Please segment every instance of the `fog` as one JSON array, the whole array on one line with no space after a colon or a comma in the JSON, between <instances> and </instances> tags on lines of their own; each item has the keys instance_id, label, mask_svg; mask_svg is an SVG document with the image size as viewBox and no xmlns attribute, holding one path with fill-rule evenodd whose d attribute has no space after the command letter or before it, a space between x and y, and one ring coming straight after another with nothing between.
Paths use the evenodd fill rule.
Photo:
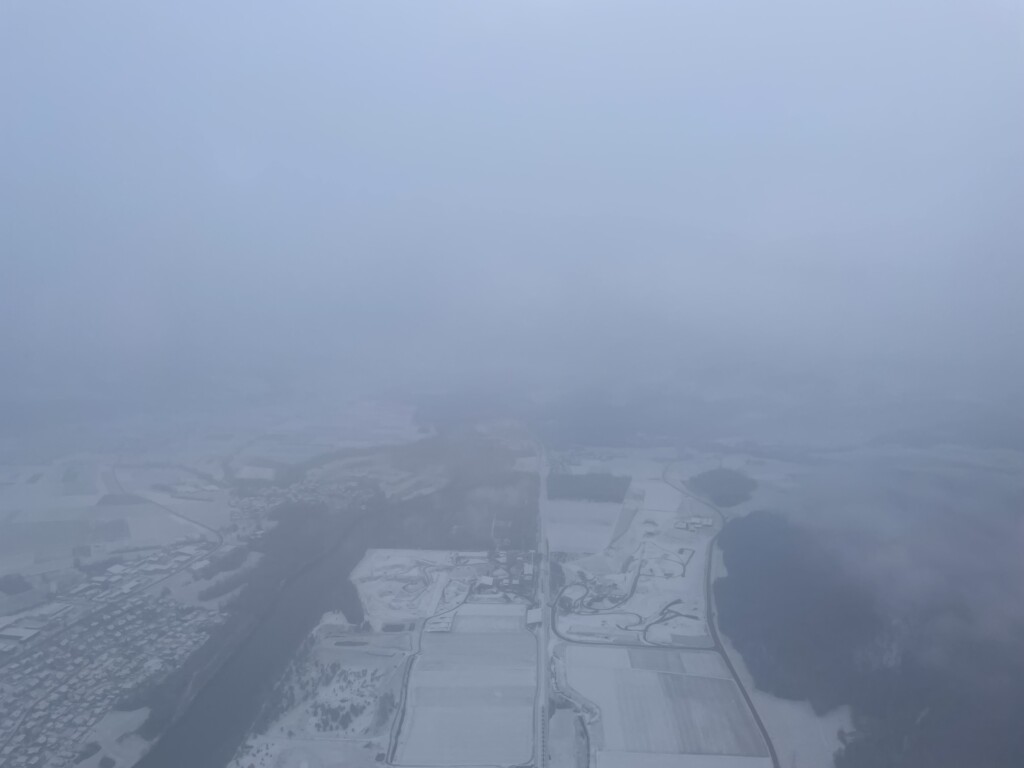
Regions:
<instances>
[{"instance_id":1,"label":"fog","mask_svg":"<svg viewBox=\"0 0 1024 768\"><path fill-rule=\"evenodd\" d=\"M979 452L947 446L939 450L921 451L896 448L852 455L811 473L794 502L786 508L795 518L826 533L827 546L838 552L848 573L866 581L872 593L880 597L888 612L920 631L916 641L926 643L931 651L943 653L965 636L996 639L1001 643L1021 641L1024 616L1019 598L1024 585L1024 575L1020 555L1024 532L1019 510L1024 497L1019 454L994 452Z\"/></svg>"},{"instance_id":2,"label":"fog","mask_svg":"<svg viewBox=\"0 0 1024 768\"><path fill-rule=\"evenodd\" d=\"M0 13L0 94L6 119L2 122L0 332L7 390L22 393L174 379L208 386L221 375L341 376L373 386L444 387L514 382L531 387L626 386L670 382L717 365L745 378L789 372L970 392L1013 391L1020 381L1024 158L1024 54L1021 7L1012 1L880 0L857 2L460 3L391 5L376 3L71 4L6 3Z\"/></svg>"},{"instance_id":3,"label":"fog","mask_svg":"<svg viewBox=\"0 0 1024 768\"><path fill-rule=\"evenodd\" d=\"M1007 768L1024 764L1024 6L1020 0L0 3L0 764L191 766L449 764L448 742L480 752L479 765L626 765L642 748L652 761L708 754L779 768ZM583 702L566 648L601 644L631 649L606 691L636 669L697 679L707 667L716 695L699 703L709 727ZM458 738L408 736L421 705L417 664L454 672L437 686ZM491 677L458 667L486 626ZM669 712L668 685L645 700L646 712ZM429 656L453 637L470 644L438 662ZM490 721L465 703L506 707Z\"/></svg>"}]
</instances>

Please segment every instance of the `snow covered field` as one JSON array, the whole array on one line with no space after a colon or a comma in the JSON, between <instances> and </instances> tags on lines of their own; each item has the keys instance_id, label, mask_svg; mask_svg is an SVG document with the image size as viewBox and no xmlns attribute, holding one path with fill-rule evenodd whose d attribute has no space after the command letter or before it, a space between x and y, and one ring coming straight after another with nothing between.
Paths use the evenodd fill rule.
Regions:
<instances>
[{"instance_id":1,"label":"snow covered field","mask_svg":"<svg viewBox=\"0 0 1024 768\"><path fill-rule=\"evenodd\" d=\"M223 527L231 521L226 491L207 484L188 471L173 467L126 467L105 463L99 458L78 457L46 465L6 466L0 470L0 573L15 571L27 574L71 568L74 548L90 545L94 554L132 547L161 547L187 539L214 538L211 527Z\"/></svg>"},{"instance_id":2,"label":"snow covered field","mask_svg":"<svg viewBox=\"0 0 1024 768\"><path fill-rule=\"evenodd\" d=\"M537 671L537 639L526 627L527 594L532 594L535 567L532 555L513 552L494 553L405 550L370 550L351 575L358 589L368 623L376 629L375 638L407 637L411 652L404 698L399 704L399 723L392 753L394 764L424 766L487 766L526 763L533 753Z\"/></svg>"},{"instance_id":3,"label":"snow covered field","mask_svg":"<svg viewBox=\"0 0 1024 768\"><path fill-rule=\"evenodd\" d=\"M396 763L406 765L449 766L480 766L526 763L533 751L533 717L536 688L536 640L523 626L519 631L507 632L498 627L492 632L423 633L421 655L416 659L408 686L405 720L399 735Z\"/></svg>"},{"instance_id":4,"label":"snow covered field","mask_svg":"<svg viewBox=\"0 0 1024 768\"><path fill-rule=\"evenodd\" d=\"M541 504L545 532L551 551L573 553L593 553L603 551L609 544L623 508L623 504L568 500L549 500L543 497Z\"/></svg>"},{"instance_id":5,"label":"snow covered field","mask_svg":"<svg viewBox=\"0 0 1024 768\"><path fill-rule=\"evenodd\" d=\"M570 710L562 708L555 711L549 721L547 736L547 768L577 768L577 753L584 750L584 740L578 737L577 732L582 730L577 714Z\"/></svg>"},{"instance_id":6,"label":"snow covered field","mask_svg":"<svg viewBox=\"0 0 1024 768\"><path fill-rule=\"evenodd\" d=\"M738 688L728 675L723 664L716 654L655 649L619 649L568 645L565 650L566 676L571 689L596 706L601 712L599 723L590 725L600 764L606 751L605 765L638 765L639 756L630 764L628 753L669 755L677 761L672 765L686 765L679 755L709 755L766 758L767 750ZM656 764L668 765L667 758Z\"/></svg>"},{"instance_id":7,"label":"snow covered field","mask_svg":"<svg viewBox=\"0 0 1024 768\"><path fill-rule=\"evenodd\" d=\"M87 744L91 742L99 745L100 749L92 756L76 764L76 768L97 768L104 757L112 758L120 765L131 765L138 761L149 747L149 743L135 732L146 720L149 714L148 707L131 711L112 710L102 717L90 730L80 743Z\"/></svg>"}]
</instances>

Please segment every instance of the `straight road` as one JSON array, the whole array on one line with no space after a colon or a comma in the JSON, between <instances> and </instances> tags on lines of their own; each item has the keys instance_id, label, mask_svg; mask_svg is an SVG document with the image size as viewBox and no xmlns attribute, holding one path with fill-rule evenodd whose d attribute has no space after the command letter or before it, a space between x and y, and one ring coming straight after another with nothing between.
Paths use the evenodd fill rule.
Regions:
<instances>
[{"instance_id":1,"label":"straight road","mask_svg":"<svg viewBox=\"0 0 1024 768\"><path fill-rule=\"evenodd\" d=\"M539 471L540 475L538 509L538 557L537 570L538 596L542 619L541 624L538 628L537 689L535 709L535 726L534 730L535 744L534 765L538 768L545 768L547 753L548 692L550 668L548 653L550 613L547 608L550 595L549 577L550 573L548 549L543 516L540 512L540 507L546 496L547 473L542 449L538 449Z\"/></svg>"}]
</instances>

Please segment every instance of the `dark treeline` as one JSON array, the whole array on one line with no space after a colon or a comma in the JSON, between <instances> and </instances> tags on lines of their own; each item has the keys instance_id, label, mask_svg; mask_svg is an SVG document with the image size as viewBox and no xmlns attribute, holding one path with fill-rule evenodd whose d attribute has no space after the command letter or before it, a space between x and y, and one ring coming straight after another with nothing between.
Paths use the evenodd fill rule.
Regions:
<instances>
[{"instance_id":1,"label":"dark treeline","mask_svg":"<svg viewBox=\"0 0 1024 768\"><path fill-rule=\"evenodd\" d=\"M279 594L311 564L327 556L338 546L363 508L359 504L344 512L332 512L321 505L288 503L274 512L278 523L261 542L263 557L256 567L244 575L231 589L244 585L225 622L216 629L213 637L188 659L186 664L164 677L145 681L122 697L116 706L124 711L147 706L150 710L149 717L139 731L144 738L153 738L164 732L175 719L198 681L202 682L217 670L225 658L242 642L258 623L269 624L264 618L278 599ZM301 624L282 643L299 644L306 630ZM285 654L267 653L261 664L280 663ZM259 697L245 705L256 708ZM364 503L380 505L379 499ZM318 609L315 618L326 609ZM338 580L340 586L346 573Z\"/></svg>"},{"instance_id":2,"label":"dark treeline","mask_svg":"<svg viewBox=\"0 0 1024 768\"><path fill-rule=\"evenodd\" d=\"M621 503L625 497L631 481L631 477L613 475L609 473L589 473L583 474L551 473L547 480L547 498L554 500L585 500L599 502Z\"/></svg>"},{"instance_id":3,"label":"dark treeline","mask_svg":"<svg viewBox=\"0 0 1024 768\"><path fill-rule=\"evenodd\" d=\"M16 595L31 590L31 585L27 579L21 574L13 573L0 576L0 592L9 595Z\"/></svg>"},{"instance_id":4,"label":"dark treeline","mask_svg":"<svg viewBox=\"0 0 1024 768\"><path fill-rule=\"evenodd\" d=\"M341 608L348 619L358 624L363 620L358 594L347 577L366 549L358 530L383 503L380 498L372 498L339 511L314 504L286 504L276 512L279 523L261 542L263 557L250 574L249 581L231 607L227 623L182 666L161 681L154 681L127 695L118 708L150 707L150 716L138 733L148 738L161 735L155 746L138 764L142 768L225 766L264 704L272 700L274 688L287 663L325 611Z\"/></svg>"},{"instance_id":5,"label":"dark treeline","mask_svg":"<svg viewBox=\"0 0 1024 768\"><path fill-rule=\"evenodd\" d=\"M699 474L689 479L688 484L693 491L709 499L716 505L722 507L732 507L749 500L752 492L756 488L757 482L740 472L726 468L716 468Z\"/></svg>"},{"instance_id":6,"label":"dark treeline","mask_svg":"<svg viewBox=\"0 0 1024 768\"><path fill-rule=\"evenodd\" d=\"M938 639L944 653L936 655L935 614L956 611L958 606L935 606L895 617L865 583L852 578L815 534L792 524L779 514L761 512L729 522L719 538L729 575L714 584L721 628L742 654L758 687L783 698L808 700L819 713L846 703L852 706L855 730L841 735L843 746L836 754L837 768L1018 768L1024 764L1024 734L1018 721L1024 710L1024 670L1021 637L988 638L961 633Z\"/></svg>"}]
</instances>

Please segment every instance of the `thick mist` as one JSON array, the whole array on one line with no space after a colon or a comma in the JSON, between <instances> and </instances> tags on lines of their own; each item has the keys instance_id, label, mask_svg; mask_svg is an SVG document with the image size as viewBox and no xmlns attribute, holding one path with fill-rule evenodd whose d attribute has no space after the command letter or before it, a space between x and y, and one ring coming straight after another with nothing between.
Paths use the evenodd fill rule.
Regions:
<instances>
[{"instance_id":1,"label":"thick mist","mask_svg":"<svg viewBox=\"0 0 1024 768\"><path fill-rule=\"evenodd\" d=\"M299 8L269 3L140 5L7 3L0 12L0 93L7 117L0 128L0 242L6 270L0 286L0 333L8 391L213 387L221 378L242 375L293 381L328 375L375 386L440 388L513 382L545 388L660 386L711 369L749 382L782 373L951 391L1010 391L1020 376L1021 203L1024 199L1024 55L1020 6L1013 3L906 0L847 4L789 1L781 3L581 3L309 4Z\"/></svg>"},{"instance_id":2,"label":"thick mist","mask_svg":"<svg viewBox=\"0 0 1024 768\"><path fill-rule=\"evenodd\" d=\"M1024 9L1019 0L739 0L348 2L74 3L0 2L0 758L18 765L262 766L309 765L667 765L685 757L780 768L1005 768L1024 765L1024 479Z\"/></svg>"}]
</instances>

